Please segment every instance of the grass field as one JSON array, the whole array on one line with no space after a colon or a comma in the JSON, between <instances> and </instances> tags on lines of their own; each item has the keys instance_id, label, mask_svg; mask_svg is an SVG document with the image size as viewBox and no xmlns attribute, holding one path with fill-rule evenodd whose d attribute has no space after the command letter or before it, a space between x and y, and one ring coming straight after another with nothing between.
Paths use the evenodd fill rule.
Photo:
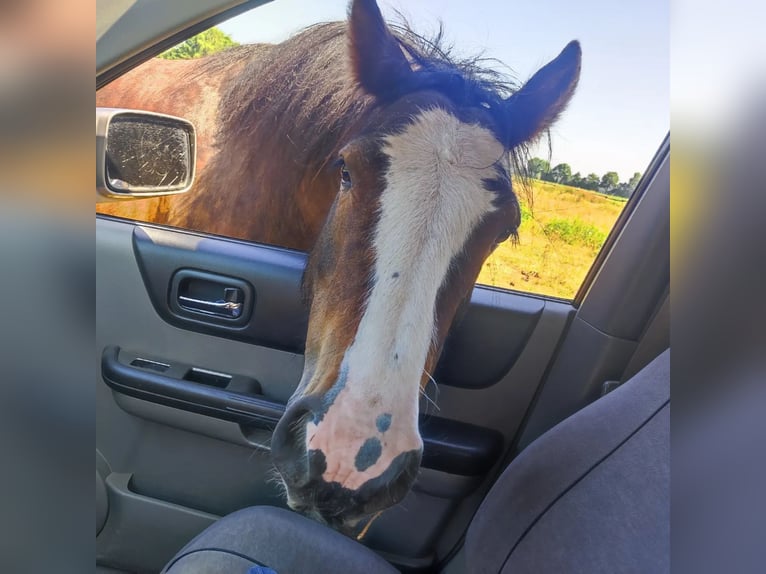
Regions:
<instances>
[{"instance_id":1,"label":"grass field","mask_svg":"<svg viewBox=\"0 0 766 574\"><path fill-rule=\"evenodd\" d=\"M515 185L522 207L522 220L517 244L509 241L499 246L483 267L478 282L482 284L568 299L573 298L603 243L625 204L625 199L539 180L531 180L528 185L531 202L519 185Z\"/></svg>"}]
</instances>

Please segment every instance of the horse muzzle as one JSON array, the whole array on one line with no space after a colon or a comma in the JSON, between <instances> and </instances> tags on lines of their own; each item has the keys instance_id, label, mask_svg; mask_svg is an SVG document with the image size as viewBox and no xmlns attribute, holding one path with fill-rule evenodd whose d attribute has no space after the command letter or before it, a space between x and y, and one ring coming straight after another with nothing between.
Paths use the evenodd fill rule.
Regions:
<instances>
[{"instance_id":1,"label":"horse muzzle","mask_svg":"<svg viewBox=\"0 0 766 574\"><path fill-rule=\"evenodd\" d=\"M294 510L328 525L348 535L353 535L366 523L365 519L398 503L406 496L413 484L418 472L422 455L422 442L418 439L418 447L400 452L392 458L384 470L360 483L358 477L354 480L346 474L328 469L328 458L337 467L339 459L336 452L331 458L326 448L310 448L306 441L307 429L322 405L321 398L316 396L306 396L290 405L275 430L272 442L272 459L286 486L289 506ZM354 449L350 449L348 465L358 465L361 451L354 454ZM339 452L349 451L338 444Z\"/></svg>"}]
</instances>

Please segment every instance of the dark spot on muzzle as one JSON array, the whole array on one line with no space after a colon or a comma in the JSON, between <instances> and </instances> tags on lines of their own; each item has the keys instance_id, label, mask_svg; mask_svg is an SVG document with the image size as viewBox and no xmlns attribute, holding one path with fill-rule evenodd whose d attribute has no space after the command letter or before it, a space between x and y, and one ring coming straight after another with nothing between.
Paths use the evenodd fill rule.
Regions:
<instances>
[{"instance_id":1,"label":"dark spot on muzzle","mask_svg":"<svg viewBox=\"0 0 766 574\"><path fill-rule=\"evenodd\" d=\"M325 394L321 399L321 403L319 407L315 408L313 414L314 415L313 420L316 425L323 420L325 414L334 403L340 392L345 388L348 375L348 365L344 362L341 366L338 379L333 385Z\"/></svg>"},{"instance_id":2,"label":"dark spot on muzzle","mask_svg":"<svg viewBox=\"0 0 766 574\"><path fill-rule=\"evenodd\" d=\"M392 419L392 415L388 413L384 413L377 417L376 422L376 427L380 433L385 433L390 427Z\"/></svg>"},{"instance_id":3,"label":"dark spot on muzzle","mask_svg":"<svg viewBox=\"0 0 766 574\"><path fill-rule=\"evenodd\" d=\"M361 472L366 470L378 461L382 452L382 446L380 440L377 438L368 438L360 448L355 458L355 466L357 470Z\"/></svg>"}]
</instances>

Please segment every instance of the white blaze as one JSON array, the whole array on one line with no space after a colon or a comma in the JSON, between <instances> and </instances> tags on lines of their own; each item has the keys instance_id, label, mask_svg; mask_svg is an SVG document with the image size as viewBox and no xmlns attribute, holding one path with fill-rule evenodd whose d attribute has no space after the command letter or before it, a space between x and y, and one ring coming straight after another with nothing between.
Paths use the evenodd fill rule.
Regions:
<instances>
[{"instance_id":1,"label":"white blaze","mask_svg":"<svg viewBox=\"0 0 766 574\"><path fill-rule=\"evenodd\" d=\"M494 209L495 194L485 189L482 179L497 177L493 166L503 155L504 149L491 132L481 126L464 123L442 109L435 108L423 112L401 132L385 137L382 151L390 158L384 189L380 198L380 216L373 240L375 257L374 284L352 346L346 352L344 362L348 369L346 387L341 391L319 427L308 424L307 441L313 442L308 448L321 448L328 458L325 480L335 480L353 489L384 472L392 459L402 452L421 447L417 426L419 384L435 328L435 303L453 258L461 252L467 239L483 218ZM371 436L380 437L384 449L379 461L365 472L355 471L353 453ZM382 412L393 415L390 431L382 435L374 429L375 417ZM337 434L343 428L347 429L344 437Z\"/></svg>"}]
</instances>

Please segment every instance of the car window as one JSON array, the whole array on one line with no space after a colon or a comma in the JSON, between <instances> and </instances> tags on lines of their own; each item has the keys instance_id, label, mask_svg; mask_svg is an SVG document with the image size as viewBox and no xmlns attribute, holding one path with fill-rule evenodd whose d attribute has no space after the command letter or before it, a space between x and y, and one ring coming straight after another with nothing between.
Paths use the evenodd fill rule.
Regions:
<instances>
[{"instance_id":1,"label":"car window","mask_svg":"<svg viewBox=\"0 0 766 574\"><path fill-rule=\"evenodd\" d=\"M516 237L501 243L484 264L477 283L506 289L572 300L668 128L668 9L665 2L582 4L551 0L535 3L482 2L480 11L471 3L460 2L383 0L379 4L387 22L405 22L423 35L438 35L440 19L445 37L442 46L453 45L462 56L480 55L479 64L510 79L523 82L573 38L582 43L582 71L576 94L556 125L521 156L512 177L521 208L521 223ZM154 79L172 73L171 66L192 66L195 60L224 52L236 61L239 44L278 44L312 23L346 20L347 1L277 0L229 20L192 37L142 65L97 94L97 104L172 113L167 105L185 103L197 126L200 144L209 143L218 133L213 119L218 102L210 97L213 79L220 76L219 63L195 68L191 81L182 82L158 99ZM174 210L195 211L186 228L251 240L246 229L225 225L229 213L248 207L226 200L224 191L231 182L221 181L218 192L192 204L185 195L97 205L97 212L142 221L168 222L163 217ZM303 238L291 242L275 233L258 241L307 250L310 246ZM253 213L253 220L268 218L285 220L291 216L291 208L282 207L276 213ZM198 171L209 159L204 145L199 146ZM237 60L233 67L241 71L252 63ZM242 169L238 158L231 158L231 171ZM259 149L243 149L242 154L259 154ZM329 64L328 73L343 63Z\"/></svg>"}]
</instances>

